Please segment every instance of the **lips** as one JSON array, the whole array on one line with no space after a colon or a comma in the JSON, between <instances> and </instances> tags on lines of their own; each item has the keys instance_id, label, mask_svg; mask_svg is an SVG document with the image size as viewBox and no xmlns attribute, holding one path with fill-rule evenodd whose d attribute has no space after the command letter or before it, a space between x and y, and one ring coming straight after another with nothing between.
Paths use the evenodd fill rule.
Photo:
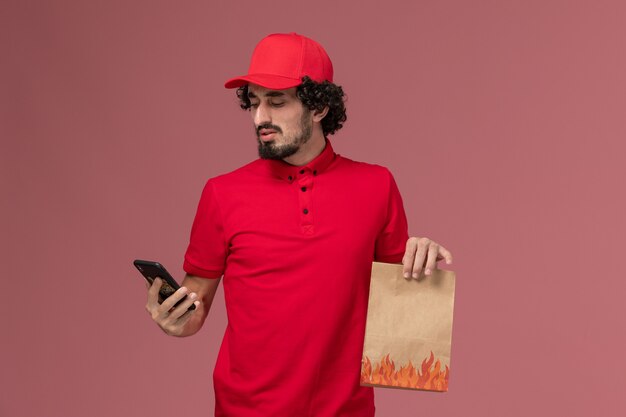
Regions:
<instances>
[{"instance_id":1,"label":"lips","mask_svg":"<svg viewBox=\"0 0 626 417\"><path fill-rule=\"evenodd\" d=\"M261 129L259 132L259 137L263 140L268 140L273 138L276 133L276 131L271 129Z\"/></svg>"}]
</instances>

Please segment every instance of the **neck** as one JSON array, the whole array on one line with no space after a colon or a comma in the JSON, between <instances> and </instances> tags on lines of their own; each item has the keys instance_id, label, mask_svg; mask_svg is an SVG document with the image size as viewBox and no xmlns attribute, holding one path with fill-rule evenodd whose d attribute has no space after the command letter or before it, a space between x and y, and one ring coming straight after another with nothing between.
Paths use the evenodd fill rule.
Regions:
<instances>
[{"instance_id":1,"label":"neck","mask_svg":"<svg viewBox=\"0 0 626 417\"><path fill-rule=\"evenodd\" d=\"M299 150L294 154L282 160L294 166L302 166L307 164L320 154L324 149L326 145L326 140L322 132L315 132L307 142L301 146Z\"/></svg>"}]
</instances>

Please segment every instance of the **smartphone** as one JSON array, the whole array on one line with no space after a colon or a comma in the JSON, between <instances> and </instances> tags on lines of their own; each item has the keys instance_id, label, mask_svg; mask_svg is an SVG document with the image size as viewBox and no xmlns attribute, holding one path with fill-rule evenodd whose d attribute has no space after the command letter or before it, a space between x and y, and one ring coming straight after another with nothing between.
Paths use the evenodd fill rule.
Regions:
<instances>
[{"instance_id":1,"label":"smartphone","mask_svg":"<svg viewBox=\"0 0 626 417\"><path fill-rule=\"evenodd\" d=\"M167 298L180 288L179 284L175 281L165 268L161 264L157 262L137 259L133 262L135 266L148 282L151 286L156 277L161 278L163 282L159 292L159 305ZM173 306L176 307L187 299L187 294ZM188 310L195 310L195 304L191 304Z\"/></svg>"}]
</instances>

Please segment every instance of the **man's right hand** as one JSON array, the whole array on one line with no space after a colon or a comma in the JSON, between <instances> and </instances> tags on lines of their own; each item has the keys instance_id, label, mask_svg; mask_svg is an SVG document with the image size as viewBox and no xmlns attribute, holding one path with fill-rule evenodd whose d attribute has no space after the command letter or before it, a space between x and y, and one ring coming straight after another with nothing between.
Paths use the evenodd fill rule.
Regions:
<instances>
[{"instance_id":1,"label":"man's right hand","mask_svg":"<svg viewBox=\"0 0 626 417\"><path fill-rule=\"evenodd\" d=\"M146 309L156 323L166 334L174 336L181 336L184 332L185 326L192 316L197 310L200 303L197 299L197 294L192 292L188 295L187 299L175 308L173 308L176 303L187 295L189 291L184 285L160 304L158 302L158 297L159 291L162 285L162 279L156 278L151 286L148 284L148 295ZM196 305L196 310L188 310L192 303Z\"/></svg>"}]
</instances>

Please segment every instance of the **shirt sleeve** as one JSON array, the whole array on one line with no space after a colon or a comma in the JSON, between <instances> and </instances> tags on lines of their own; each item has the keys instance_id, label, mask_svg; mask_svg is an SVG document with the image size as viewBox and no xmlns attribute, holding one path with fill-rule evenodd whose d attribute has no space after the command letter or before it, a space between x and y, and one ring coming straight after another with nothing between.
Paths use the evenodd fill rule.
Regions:
<instances>
[{"instance_id":1,"label":"shirt sleeve","mask_svg":"<svg viewBox=\"0 0 626 417\"><path fill-rule=\"evenodd\" d=\"M406 249L406 243L408 239L408 225L401 195L391 172L387 170L389 179L387 209L387 214L384 226L377 236L375 247L374 261L392 263L401 263Z\"/></svg>"},{"instance_id":2,"label":"shirt sleeve","mask_svg":"<svg viewBox=\"0 0 626 417\"><path fill-rule=\"evenodd\" d=\"M189 244L184 259L183 269L189 274L205 278L220 278L224 272L227 253L227 244L224 231L223 219L212 182L209 179L204 188L197 209L191 231Z\"/></svg>"}]
</instances>

